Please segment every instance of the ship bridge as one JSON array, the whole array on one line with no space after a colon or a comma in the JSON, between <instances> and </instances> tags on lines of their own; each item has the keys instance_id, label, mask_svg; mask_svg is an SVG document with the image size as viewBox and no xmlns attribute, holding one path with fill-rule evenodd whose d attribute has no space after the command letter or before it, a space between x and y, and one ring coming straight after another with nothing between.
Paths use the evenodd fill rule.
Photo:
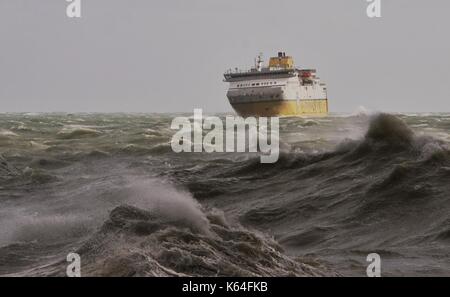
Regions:
<instances>
[{"instance_id":1,"label":"ship bridge","mask_svg":"<svg viewBox=\"0 0 450 297\"><path fill-rule=\"evenodd\" d=\"M255 67L248 70L240 70L236 68L233 72L231 69L224 74L225 80L223 81L229 82L238 81L244 79L256 78L260 78L268 76L273 77L292 77L297 75L297 70L294 66L294 62L292 57L288 56L283 52L279 52L277 57L271 57L269 61L269 67L262 67L262 58L260 54L255 62Z\"/></svg>"}]
</instances>

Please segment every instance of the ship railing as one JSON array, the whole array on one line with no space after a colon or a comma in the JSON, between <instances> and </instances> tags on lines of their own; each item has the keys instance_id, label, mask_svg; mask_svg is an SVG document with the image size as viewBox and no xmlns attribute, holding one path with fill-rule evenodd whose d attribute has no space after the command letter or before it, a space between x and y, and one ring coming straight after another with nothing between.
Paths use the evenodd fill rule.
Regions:
<instances>
[{"instance_id":1,"label":"ship railing","mask_svg":"<svg viewBox=\"0 0 450 297\"><path fill-rule=\"evenodd\" d=\"M229 69L224 73L227 74L240 74L249 73L258 72L258 70L254 68L246 69L237 68L233 69Z\"/></svg>"}]
</instances>

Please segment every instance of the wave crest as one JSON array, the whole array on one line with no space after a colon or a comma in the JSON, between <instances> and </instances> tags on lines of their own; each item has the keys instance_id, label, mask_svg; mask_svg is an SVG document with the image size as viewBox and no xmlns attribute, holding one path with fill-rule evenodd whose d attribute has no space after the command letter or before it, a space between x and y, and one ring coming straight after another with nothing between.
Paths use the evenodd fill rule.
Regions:
<instances>
[{"instance_id":1,"label":"wave crest","mask_svg":"<svg viewBox=\"0 0 450 297\"><path fill-rule=\"evenodd\" d=\"M151 211L140 209L127 205L122 205L112 211L109 219L98 232L78 251L83 259L83 270L86 275L119 276L319 276L333 273L321 268L302 263L283 255L282 250L276 242L259 234L251 232L240 227L230 227L223 217L218 219L217 209L206 215L210 229L209 234L203 233L180 221L172 220Z\"/></svg>"}]
</instances>

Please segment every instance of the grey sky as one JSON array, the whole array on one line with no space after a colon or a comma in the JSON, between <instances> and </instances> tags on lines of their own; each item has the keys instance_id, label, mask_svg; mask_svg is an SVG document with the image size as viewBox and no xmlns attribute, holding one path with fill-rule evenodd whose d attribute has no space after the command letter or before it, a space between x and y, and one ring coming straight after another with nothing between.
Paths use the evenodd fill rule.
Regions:
<instances>
[{"instance_id":1,"label":"grey sky","mask_svg":"<svg viewBox=\"0 0 450 297\"><path fill-rule=\"evenodd\" d=\"M222 73L229 68L250 66L257 52L263 52L266 58L280 50L294 56L297 66L317 68L319 75L328 85L331 112L351 112L361 106L371 110L396 111L450 111L450 41L448 37L450 25L450 0L382 0L382 19L369 19L366 15L367 0L226 0L82 0L82 19L70 19L65 16L66 0L0 0L0 111L139 111L144 112L189 111L200 107L208 111L231 111L225 95L227 85L222 80Z\"/></svg>"}]
</instances>

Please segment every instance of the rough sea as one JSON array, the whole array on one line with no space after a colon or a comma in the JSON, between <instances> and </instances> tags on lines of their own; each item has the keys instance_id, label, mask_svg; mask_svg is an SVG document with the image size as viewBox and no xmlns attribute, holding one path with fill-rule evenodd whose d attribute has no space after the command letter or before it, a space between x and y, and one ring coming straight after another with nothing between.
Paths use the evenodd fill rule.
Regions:
<instances>
[{"instance_id":1,"label":"rough sea","mask_svg":"<svg viewBox=\"0 0 450 297\"><path fill-rule=\"evenodd\" d=\"M61 114L0 113L0 275L17 276L65 276L68 252L77 252L81 258L82 276L365 276L369 252L381 255L381 276L450 276L450 114L336 114L321 118L280 118L280 158L275 164L262 164L257 153L174 153L169 145L174 131L169 128L174 114Z\"/></svg>"}]
</instances>

